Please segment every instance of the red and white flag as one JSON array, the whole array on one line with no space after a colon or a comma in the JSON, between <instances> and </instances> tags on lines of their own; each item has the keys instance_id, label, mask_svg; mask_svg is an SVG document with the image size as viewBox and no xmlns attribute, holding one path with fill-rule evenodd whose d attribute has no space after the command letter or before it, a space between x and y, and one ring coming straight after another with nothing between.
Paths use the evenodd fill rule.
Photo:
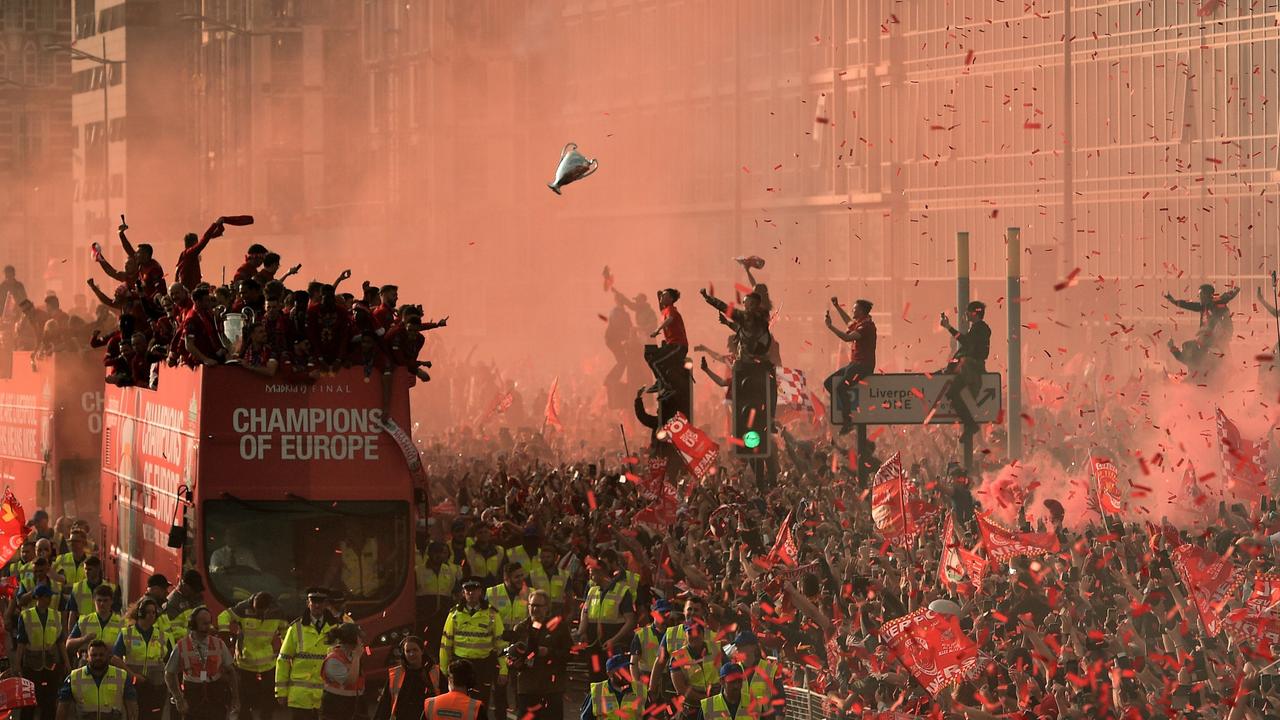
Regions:
<instances>
[{"instance_id":1,"label":"red and white flag","mask_svg":"<svg viewBox=\"0 0 1280 720\"><path fill-rule=\"evenodd\" d=\"M788 408L812 413L814 409L807 386L805 374L800 370L789 368L779 368L776 373L777 381L777 405L781 408Z\"/></svg>"},{"instance_id":2,"label":"red and white flag","mask_svg":"<svg viewBox=\"0 0 1280 720\"><path fill-rule=\"evenodd\" d=\"M1175 571L1181 580L1207 632L1211 635L1217 635L1221 628L1222 610L1228 601L1237 591L1245 580L1245 573L1228 560L1207 549L1192 545L1184 545L1175 549L1171 554Z\"/></svg>"},{"instance_id":3,"label":"red and white flag","mask_svg":"<svg viewBox=\"0 0 1280 720\"><path fill-rule=\"evenodd\" d=\"M563 427L559 417L560 403L560 399L558 391L558 376L553 381L548 395L545 410L545 423L556 428L559 431L563 432Z\"/></svg>"},{"instance_id":4,"label":"red and white flag","mask_svg":"<svg viewBox=\"0 0 1280 720\"><path fill-rule=\"evenodd\" d=\"M1254 614L1274 614L1280 617L1280 573L1258 573L1254 579L1251 591L1245 603L1246 607Z\"/></svg>"},{"instance_id":5,"label":"red and white flag","mask_svg":"<svg viewBox=\"0 0 1280 720\"><path fill-rule=\"evenodd\" d=\"M1246 658L1263 658L1269 661L1273 660L1275 655L1275 646L1280 643L1280 617L1269 614L1260 615L1251 613L1247 608L1240 608L1225 615L1222 619L1222 627L1235 641L1245 653Z\"/></svg>"},{"instance_id":6,"label":"red and white flag","mask_svg":"<svg viewBox=\"0 0 1280 720\"><path fill-rule=\"evenodd\" d=\"M28 679L14 677L0 680L0 709L9 710L25 707L31 707L36 705L36 687L34 681Z\"/></svg>"},{"instance_id":7,"label":"red and white flag","mask_svg":"<svg viewBox=\"0 0 1280 720\"><path fill-rule=\"evenodd\" d=\"M892 541L909 541L920 532L919 526L915 523L907 496L907 484L899 453L895 453L877 472L872 490L872 498L871 511L874 524L878 532L885 538Z\"/></svg>"},{"instance_id":8,"label":"red and white flag","mask_svg":"<svg viewBox=\"0 0 1280 720\"><path fill-rule=\"evenodd\" d=\"M678 413L659 430L658 438L672 443L690 472L697 480L702 481L715 472L718 458L718 445L705 433L691 424L683 413Z\"/></svg>"},{"instance_id":9,"label":"red and white flag","mask_svg":"<svg viewBox=\"0 0 1280 720\"><path fill-rule=\"evenodd\" d=\"M664 481L660 480L654 484L656 491L656 497L650 505L636 514L633 521L639 524L644 524L658 530L667 530L676 522L677 502L675 488Z\"/></svg>"},{"instance_id":10,"label":"red and white flag","mask_svg":"<svg viewBox=\"0 0 1280 720\"><path fill-rule=\"evenodd\" d=\"M972 675L978 666L977 644L962 632L958 618L952 615L940 614L925 608L883 624L878 635L898 660L930 694L936 696L940 691Z\"/></svg>"},{"instance_id":11,"label":"red and white flag","mask_svg":"<svg viewBox=\"0 0 1280 720\"><path fill-rule=\"evenodd\" d=\"M6 489L0 503L0 566L6 565L21 547L26 536L26 522L25 513L22 506L11 491Z\"/></svg>"},{"instance_id":12,"label":"red and white flag","mask_svg":"<svg viewBox=\"0 0 1280 720\"><path fill-rule=\"evenodd\" d=\"M957 591L962 587L966 576L965 566L959 554L959 544L955 536L954 527L954 519L952 513L948 512L943 523L942 536L943 549L940 558L939 576L944 586Z\"/></svg>"},{"instance_id":13,"label":"red and white flag","mask_svg":"<svg viewBox=\"0 0 1280 720\"><path fill-rule=\"evenodd\" d=\"M767 555L766 560L773 564L780 563L789 567L798 567L798 548L794 538L793 523L793 510L786 517L779 528L774 545Z\"/></svg>"},{"instance_id":14,"label":"red and white flag","mask_svg":"<svg viewBox=\"0 0 1280 720\"><path fill-rule=\"evenodd\" d=\"M1116 465L1109 459L1092 455L1089 457L1092 473L1095 479L1099 507L1105 515L1115 515L1120 513L1124 507L1118 482L1118 471Z\"/></svg>"},{"instance_id":15,"label":"red and white flag","mask_svg":"<svg viewBox=\"0 0 1280 720\"><path fill-rule=\"evenodd\" d=\"M1266 489L1265 455L1268 449L1268 443L1264 440L1256 443L1243 438L1237 426L1218 407L1216 415L1221 457L1229 488L1235 491L1236 496L1243 496L1251 502L1257 502Z\"/></svg>"},{"instance_id":16,"label":"red and white flag","mask_svg":"<svg viewBox=\"0 0 1280 720\"><path fill-rule=\"evenodd\" d=\"M1017 532L1004 527L992 520L989 514L978 514L977 521L988 559L1001 564L1019 556L1041 556L1059 552L1060 548L1057 536L1053 533L1041 533Z\"/></svg>"}]
</instances>

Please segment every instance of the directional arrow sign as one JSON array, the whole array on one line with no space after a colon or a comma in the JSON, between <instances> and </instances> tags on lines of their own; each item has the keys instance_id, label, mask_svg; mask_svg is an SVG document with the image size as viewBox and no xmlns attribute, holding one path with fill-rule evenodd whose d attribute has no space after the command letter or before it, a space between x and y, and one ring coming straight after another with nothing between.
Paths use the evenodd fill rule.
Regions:
<instances>
[{"instance_id":1,"label":"directional arrow sign","mask_svg":"<svg viewBox=\"0 0 1280 720\"><path fill-rule=\"evenodd\" d=\"M945 394L954 376L945 374L928 375L909 373L871 375L847 391L839 394L831 401L831 420L836 424L844 406L850 407L851 422L855 424L921 424L958 423L959 419ZM1002 387L1000 373L985 373L980 391L974 396L966 390L966 400L976 421L980 423L996 422L1002 405Z\"/></svg>"}]
</instances>

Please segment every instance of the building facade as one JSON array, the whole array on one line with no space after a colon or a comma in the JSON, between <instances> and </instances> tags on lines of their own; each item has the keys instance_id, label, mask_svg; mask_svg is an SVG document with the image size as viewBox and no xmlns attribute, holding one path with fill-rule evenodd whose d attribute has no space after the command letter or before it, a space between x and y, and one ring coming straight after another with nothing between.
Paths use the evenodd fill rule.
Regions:
<instances>
[{"instance_id":1,"label":"building facade","mask_svg":"<svg viewBox=\"0 0 1280 720\"><path fill-rule=\"evenodd\" d=\"M161 258L176 254L196 203L196 191L186 180L194 176L186 98L191 68L185 63L188 27L179 21L172 4L150 0L74 0L74 37L69 49L49 51L70 55L73 86L71 123L77 140L72 166L75 187L72 211L72 275L77 286L87 277L102 278L92 265L88 245L99 241L111 261L120 268L124 256L115 237L121 214L131 223L133 241L152 243Z\"/></svg>"},{"instance_id":2,"label":"building facade","mask_svg":"<svg viewBox=\"0 0 1280 720\"><path fill-rule=\"evenodd\" d=\"M72 30L71 0L51 0L39 3L0 3L0 253L4 264L13 264L32 295L44 290L67 291L51 261L58 265L70 254L71 171L75 137L71 131L71 72L68 58L44 51L45 45L70 41Z\"/></svg>"}]
</instances>

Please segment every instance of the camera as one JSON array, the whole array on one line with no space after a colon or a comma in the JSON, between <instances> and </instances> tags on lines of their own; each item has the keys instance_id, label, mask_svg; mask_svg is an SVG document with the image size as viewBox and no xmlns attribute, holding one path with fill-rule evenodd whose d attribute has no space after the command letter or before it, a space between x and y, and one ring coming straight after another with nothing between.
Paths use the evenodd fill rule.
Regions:
<instances>
[{"instance_id":1,"label":"camera","mask_svg":"<svg viewBox=\"0 0 1280 720\"><path fill-rule=\"evenodd\" d=\"M523 642L516 642L509 645L502 650L502 655L507 658L509 665L512 669L517 669L526 667L530 655L530 651L527 645Z\"/></svg>"}]
</instances>

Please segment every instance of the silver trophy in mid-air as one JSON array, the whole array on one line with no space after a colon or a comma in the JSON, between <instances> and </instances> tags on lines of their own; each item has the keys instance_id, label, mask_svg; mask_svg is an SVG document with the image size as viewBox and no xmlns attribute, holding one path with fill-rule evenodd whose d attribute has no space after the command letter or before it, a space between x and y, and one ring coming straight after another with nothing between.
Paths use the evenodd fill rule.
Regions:
<instances>
[{"instance_id":1,"label":"silver trophy in mid-air","mask_svg":"<svg viewBox=\"0 0 1280 720\"><path fill-rule=\"evenodd\" d=\"M589 160L578 152L576 143L570 142L563 147L561 159L555 174L555 179L547 186L558 195L561 194L561 187L584 178L594 173L598 167L598 163L596 159Z\"/></svg>"}]
</instances>

